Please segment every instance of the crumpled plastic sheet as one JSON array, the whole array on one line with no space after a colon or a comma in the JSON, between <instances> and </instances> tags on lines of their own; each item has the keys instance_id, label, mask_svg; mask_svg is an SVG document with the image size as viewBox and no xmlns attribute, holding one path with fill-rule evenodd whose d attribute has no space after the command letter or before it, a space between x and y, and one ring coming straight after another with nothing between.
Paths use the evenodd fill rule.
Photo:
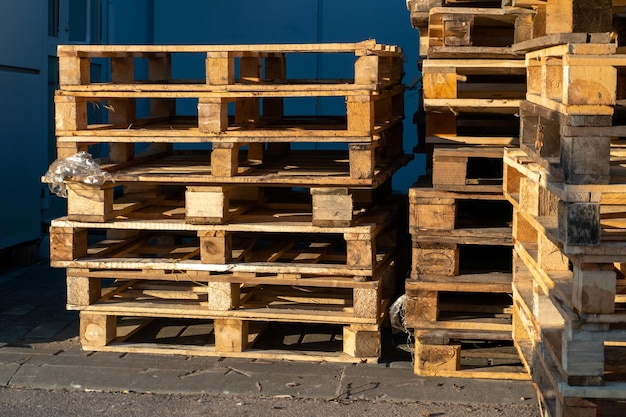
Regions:
<instances>
[{"instance_id":1,"label":"crumpled plastic sheet","mask_svg":"<svg viewBox=\"0 0 626 417\"><path fill-rule=\"evenodd\" d=\"M72 156L58 159L51 164L44 177L44 181L48 183L50 191L60 197L67 198L67 189L64 180L68 178L82 182L86 184L101 185L107 181L115 181L114 177L107 172L101 170L99 163L94 160L91 154L81 151Z\"/></svg>"},{"instance_id":2,"label":"crumpled plastic sheet","mask_svg":"<svg viewBox=\"0 0 626 417\"><path fill-rule=\"evenodd\" d=\"M406 303L408 298L406 294L402 294L398 299L394 301L390 307L389 311L389 315L391 324L392 331L394 334L401 333L409 333L409 331L405 325L404 316Z\"/></svg>"}]
</instances>

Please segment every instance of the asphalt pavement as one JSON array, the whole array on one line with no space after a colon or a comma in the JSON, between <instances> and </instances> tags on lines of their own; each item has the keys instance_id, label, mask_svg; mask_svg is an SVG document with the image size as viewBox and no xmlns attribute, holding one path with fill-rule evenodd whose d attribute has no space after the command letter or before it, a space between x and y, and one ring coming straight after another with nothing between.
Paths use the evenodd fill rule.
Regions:
<instances>
[{"instance_id":1,"label":"asphalt pavement","mask_svg":"<svg viewBox=\"0 0 626 417\"><path fill-rule=\"evenodd\" d=\"M250 415L287 414L290 407L301 412L292 415L361 415L364 411L376 416L380 410L390 416L420 413L425 416L482 415L539 416L535 390L530 381L518 381L421 377L414 375L410 354L390 356L376 364L366 363L354 364L230 358L82 351L78 337L78 312L65 310L65 272L40 263L33 266L0 270L0 388L0 406L4 415L54 415L53 408L68 415L97 415L101 410L111 417L116 415L162 415L141 404L145 401L152 404L164 401L170 411L166 415ZM123 414L124 407L110 407L124 400L131 403ZM128 411L134 403L143 411L133 414ZM92 401L95 396L104 396L108 400ZM75 402L78 414L70 413ZM85 407L92 402L95 408L90 411Z\"/></svg>"}]
</instances>

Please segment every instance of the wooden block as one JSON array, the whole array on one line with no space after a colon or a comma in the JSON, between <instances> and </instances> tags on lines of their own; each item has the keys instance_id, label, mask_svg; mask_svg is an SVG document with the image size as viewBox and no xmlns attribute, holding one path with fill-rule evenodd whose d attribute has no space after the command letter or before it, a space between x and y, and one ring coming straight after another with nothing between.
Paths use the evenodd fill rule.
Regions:
<instances>
[{"instance_id":1,"label":"wooden block","mask_svg":"<svg viewBox=\"0 0 626 417\"><path fill-rule=\"evenodd\" d=\"M228 52L208 52L206 60L206 74L207 84L212 85L227 85L234 84L235 78L234 60Z\"/></svg>"},{"instance_id":2,"label":"wooden block","mask_svg":"<svg viewBox=\"0 0 626 417\"><path fill-rule=\"evenodd\" d=\"M617 276L613 264L589 264L578 266L574 265L573 270L573 286L572 301L574 306L579 313L596 314L613 314L615 310L616 280Z\"/></svg>"},{"instance_id":3,"label":"wooden block","mask_svg":"<svg viewBox=\"0 0 626 417\"><path fill-rule=\"evenodd\" d=\"M346 264L348 268L363 268L372 269L375 267L376 243L371 235L362 236L357 234L345 233L344 237L346 241L346 248L347 252L346 257Z\"/></svg>"},{"instance_id":4,"label":"wooden block","mask_svg":"<svg viewBox=\"0 0 626 417\"><path fill-rule=\"evenodd\" d=\"M558 399L556 402L555 415L565 417L597 417L602 415L600 407L588 400L580 398L565 397L562 401Z\"/></svg>"},{"instance_id":5,"label":"wooden block","mask_svg":"<svg viewBox=\"0 0 626 417\"><path fill-rule=\"evenodd\" d=\"M211 172L213 176L220 177L231 177L236 175L238 171L238 158L239 144L234 143L216 144L214 142L211 154Z\"/></svg>"},{"instance_id":6,"label":"wooden block","mask_svg":"<svg viewBox=\"0 0 626 417\"><path fill-rule=\"evenodd\" d=\"M350 177L354 179L370 179L374 177L375 163L375 144L349 144L349 151Z\"/></svg>"},{"instance_id":7,"label":"wooden block","mask_svg":"<svg viewBox=\"0 0 626 417\"><path fill-rule=\"evenodd\" d=\"M101 279L80 276L77 270L69 271L66 278L67 292L67 304L73 306L87 306L92 304L99 300L101 296Z\"/></svg>"},{"instance_id":8,"label":"wooden block","mask_svg":"<svg viewBox=\"0 0 626 417\"><path fill-rule=\"evenodd\" d=\"M237 319L214 319L215 347L216 352L222 352L226 353L233 352L243 352L247 346L248 340L249 322Z\"/></svg>"},{"instance_id":9,"label":"wooden block","mask_svg":"<svg viewBox=\"0 0 626 417\"><path fill-rule=\"evenodd\" d=\"M541 92L541 97L560 101L563 97L565 87L568 82L563 79L564 75L562 58L558 57L544 57L542 60L542 71L541 75L542 79Z\"/></svg>"},{"instance_id":10,"label":"wooden block","mask_svg":"<svg viewBox=\"0 0 626 417\"><path fill-rule=\"evenodd\" d=\"M418 290L412 290L406 295L408 295L405 308L405 325L410 328L419 328L424 322L428 322L432 323L437 321L438 317L438 291Z\"/></svg>"},{"instance_id":11,"label":"wooden block","mask_svg":"<svg viewBox=\"0 0 626 417\"><path fill-rule=\"evenodd\" d=\"M409 221L412 229L421 230L453 230L455 227L457 211L457 206L454 199L437 199L437 202L442 204L433 204L411 203L409 206Z\"/></svg>"},{"instance_id":12,"label":"wooden block","mask_svg":"<svg viewBox=\"0 0 626 417\"><path fill-rule=\"evenodd\" d=\"M71 182L66 184L68 196L68 216L69 220L103 222L109 220L113 209L113 204L114 190L110 187L100 187L96 185L85 184L78 182Z\"/></svg>"},{"instance_id":13,"label":"wooden block","mask_svg":"<svg viewBox=\"0 0 626 417\"><path fill-rule=\"evenodd\" d=\"M608 184L610 181L610 137L569 137L565 136L561 138L560 161L566 184Z\"/></svg>"},{"instance_id":14,"label":"wooden block","mask_svg":"<svg viewBox=\"0 0 626 417\"><path fill-rule=\"evenodd\" d=\"M50 257L52 262L59 261L70 261L87 256L88 240L88 234L87 229L76 229L70 228L50 227Z\"/></svg>"},{"instance_id":15,"label":"wooden block","mask_svg":"<svg viewBox=\"0 0 626 417\"><path fill-rule=\"evenodd\" d=\"M369 95L364 95L362 96L349 96L347 99L347 129L355 134L369 135L373 134L374 129L375 113L374 103Z\"/></svg>"},{"instance_id":16,"label":"wooden block","mask_svg":"<svg viewBox=\"0 0 626 417\"><path fill-rule=\"evenodd\" d=\"M543 234L539 234L538 239L538 257L537 261L541 269L545 271L569 271L569 260L567 256L562 253L558 247Z\"/></svg>"},{"instance_id":17,"label":"wooden block","mask_svg":"<svg viewBox=\"0 0 626 417\"><path fill-rule=\"evenodd\" d=\"M569 340L564 334L562 346L562 364L570 385L601 385L604 371L604 342L600 337L593 340Z\"/></svg>"},{"instance_id":18,"label":"wooden block","mask_svg":"<svg viewBox=\"0 0 626 417\"><path fill-rule=\"evenodd\" d=\"M471 14L451 13L442 16L443 28L443 45L456 47L461 46L472 46L470 34L474 21L474 16Z\"/></svg>"},{"instance_id":19,"label":"wooden block","mask_svg":"<svg viewBox=\"0 0 626 417\"><path fill-rule=\"evenodd\" d=\"M225 282L209 282L207 290L208 292L208 302L210 310L221 311L228 311L239 307L240 293L240 284Z\"/></svg>"},{"instance_id":20,"label":"wooden block","mask_svg":"<svg viewBox=\"0 0 626 417\"><path fill-rule=\"evenodd\" d=\"M200 240L200 255L202 263L224 264L229 262L232 258L232 237L231 233L223 231L203 231L198 233Z\"/></svg>"},{"instance_id":21,"label":"wooden block","mask_svg":"<svg viewBox=\"0 0 626 417\"><path fill-rule=\"evenodd\" d=\"M519 242L535 244L537 241L538 235L536 230L531 223L529 223L520 210L514 209L513 217L512 234L514 240Z\"/></svg>"},{"instance_id":22,"label":"wooden block","mask_svg":"<svg viewBox=\"0 0 626 417\"><path fill-rule=\"evenodd\" d=\"M433 345L416 343L416 355L414 369L415 374L419 375L424 374L431 375L435 375L440 371L456 371L460 369L461 345Z\"/></svg>"},{"instance_id":23,"label":"wooden block","mask_svg":"<svg viewBox=\"0 0 626 417\"><path fill-rule=\"evenodd\" d=\"M468 159L467 157L445 156L436 156L433 160L433 165L432 182L434 186L443 185L465 185L467 176L467 165Z\"/></svg>"},{"instance_id":24,"label":"wooden block","mask_svg":"<svg viewBox=\"0 0 626 417\"><path fill-rule=\"evenodd\" d=\"M599 203L572 203L560 201L558 207L558 218L559 240L567 245L580 246L598 245L600 242L600 210Z\"/></svg>"},{"instance_id":25,"label":"wooden block","mask_svg":"<svg viewBox=\"0 0 626 417\"><path fill-rule=\"evenodd\" d=\"M59 83L61 86L68 85L77 85L88 84L90 81L90 59L85 58L81 58L77 56L59 56Z\"/></svg>"},{"instance_id":26,"label":"wooden block","mask_svg":"<svg viewBox=\"0 0 626 417\"><path fill-rule=\"evenodd\" d=\"M577 32L590 33L595 33L610 32L612 29L612 0L550 0L547 2L546 19L546 34L561 33L573 33Z\"/></svg>"},{"instance_id":27,"label":"wooden block","mask_svg":"<svg viewBox=\"0 0 626 417\"><path fill-rule=\"evenodd\" d=\"M353 357L370 358L379 357L381 352L381 335L379 330L364 330L355 325L343 327L343 352Z\"/></svg>"},{"instance_id":28,"label":"wooden block","mask_svg":"<svg viewBox=\"0 0 626 417\"><path fill-rule=\"evenodd\" d=\"M94 314L81 311L80 314L80 334L81 344L84 346L103 347L115 339L116 335L117 322L117 318L113 316L98 314Z\"/></svg>"},{"instance_id":29,"label":"wooden block","mask_svg":"<svg viewBox=\"0 0 626 417\"><path fill-rule=\"evenodd\" d=\"M228 129L228 107L225 99L219 99L200 97L198 100L198 126L201 133L217 133L225 131Z\"/></svg>"},{"instance_id":30,"label":"wooden block","mask_svg":"<svg viewBox=\"0 0 626 417\"><path fill-rule=\"evenodd\" d=\"M535 281L533 281L533 315L543 330L556 329L562 328L564 324L564 320L559 311L550 298L546 295Z\"/></svg>"},{"instance_id":31,"label":"wooden block","mask_svg":"<svg viewBox=\"0 0 626 417\"><path fill-rule=\"evenodd\" d=\"M437 67L430 70L433 72L424 72L422 81L424 92L424 98L428 99L457 98L457 76L455 68L451 67Z\"/></svg>"},{"instance_id":32,"label":"wooden block","mask_svg":"<svg viewBox=\"0 0 626 417\"><path fill-rule=\"evenodd\" d=\"M436 275L455 276L459 274L459 253L458 245L454 244L450 244L423 242L413 242L412 259L412 277L417 278L421 275Z\"/></svg>"},{"instance_id":33,"label":"wooden block","mask_svg":"<svg viewBox=\"0 0 626 417\"><path fill-rule=\"evenodd\" d=\"M311 188L310 192L312 196L312 219L313 225L320 226L350 226L353 219L353 197L347 188L340 187L334 188Z\"/></svg>"},{"instance_id":34,"label":"wooden block","mask_svg":"<svg viewBox=\"0 0 626 417\"><path fill-rule=\"evenodd\" d=\"M360 85L376 85L379 81L379 76L380 72L379 67L380 57L376 55L367 55L358 57L355 63L355 84Z\"/></svg>"},{"instance_id":35,"label":"wooden block","mask_svg":"<svg viewBox=\"0 0 626 417\"><path fill-rule=\"evenodd\" d=\"M135 151L133 143L109 143L109 160L112 162L125 162L132 161L135 156Z\"/></svg>"},{"instance_id":36,"label":"wooden block","mask_svg":"<svg viewBox=\"0 0 626 417\"><path fill-rule=\"evenodd\" d=\"M353 291L353 303L354 315L355 317L377 319L379 316L379 311L381 300L381 287L376 285L376 288L355 288Z\"/></svg>"},{"instance_id":37,"label":"wooden block","mask_svg":"<svg viewBox=\"0 0 626 417\"><path fill-rule=\"evenodd\" d=\"M186 222L194 224L218 224L222 223L228 218L229 212L229 205L230 195L229 190L225 187L214 187L188 186L185 195L185 208Z\"/></svg>"},{"instance_id":38,"label":"wooden block","mask_svg":"<svg viewBox=\"0 0 626 417\"><path fill-rule=\"evenodd\" d=\"M83 98L63 96L56 95L54 99L55 103L55 128L57 132L62 132L84 130L88 128L87 109L87 101Z\"/></svg>"}]
</instances>

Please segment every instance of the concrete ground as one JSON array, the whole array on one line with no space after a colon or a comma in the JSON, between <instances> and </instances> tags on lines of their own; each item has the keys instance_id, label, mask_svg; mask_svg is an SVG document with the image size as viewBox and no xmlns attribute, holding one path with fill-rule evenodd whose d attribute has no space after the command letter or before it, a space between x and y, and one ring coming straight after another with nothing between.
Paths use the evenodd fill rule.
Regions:
<instances>
[{"instance_id":1,"label":"concrete ground","mask_svg":"<svg viewBox=\"0 0 626 417\"><path fill-rule=\"evenodd\" d=\"M3 416L99 415L205 415L235 416L242 415L331 415L344 416L370 414L433 416L471 415L488 416L536 416L540 415L535 390L530 382L466 379L425 378L414 375L410 355L393 355L376 364L343 364L142 354L82 351L78 338L78 313L65 310L65 273L42 264L27 267L0 270L0 388L0 408Z\"/></svg>"}]
</instances>

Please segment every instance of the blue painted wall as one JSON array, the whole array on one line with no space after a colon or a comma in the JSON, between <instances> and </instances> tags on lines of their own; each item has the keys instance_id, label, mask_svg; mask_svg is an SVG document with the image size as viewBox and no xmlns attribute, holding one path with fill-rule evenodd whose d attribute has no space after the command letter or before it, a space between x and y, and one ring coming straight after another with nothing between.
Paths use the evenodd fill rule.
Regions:
<instances>
[{"instance_id":1,"label":"blue painted wall","mask_svg":"<svg viewBox=\"0 0 626 417\"><path fill-rule=\"evenodd\" d=\"M47 167L47 122L48 118L47 93L47 78L44 39L47 23L46 13L39 0L2 0L0 7L0 139L3 148L0 154L0 250L13 245L39 238L41 227L41 188L40 177Z\"/></svg>"},{"instance_id":2,"label":"blue painted wall","mask_svg":"<svg viewBox=\"0 0 626 417\"><path fill-rule=\"evenodd\" d=\"M418 32L411 27L404 1L346 0L277 0L270 2L256 2L236 0L84 0L91 3L92 10L99 10L99 21L91 27L99 29L98 42L121 44L198 44L354 42L374 38L380 43L399 45L405 52L405 85L417 75ZM54 123L51 93L54 89L54 70L49 65L54 60L55 46L63 37L72 38L65 30L68 11L78 3L60 0L64 13L61 24L61 37L54 39L48 36L48 19L46 3L39 0L2 0L0 6L0 68L0 135L5 151L0 153L0 249L41 237L43 210L51 201L55 207L52 214L63 215L63 201L41 198L45 191L39 179L55 156L52 132ZM349 77L350 63L338 57L303 55L289 61L289 77L314 75L327 78ZM410 154L416 142L415 127L410 120L417 105L417 94L408 90L405 102L405 151ZM423 161L416 160L394 177L394 188L405 192L423 171ZM307 113L331 114L344 111L341 104L329 99L307 102L293 106L295 114L304 106ZM179 62L175 69L183 75L194 72L195 61Z\"/></svg>"}]
</instances>

